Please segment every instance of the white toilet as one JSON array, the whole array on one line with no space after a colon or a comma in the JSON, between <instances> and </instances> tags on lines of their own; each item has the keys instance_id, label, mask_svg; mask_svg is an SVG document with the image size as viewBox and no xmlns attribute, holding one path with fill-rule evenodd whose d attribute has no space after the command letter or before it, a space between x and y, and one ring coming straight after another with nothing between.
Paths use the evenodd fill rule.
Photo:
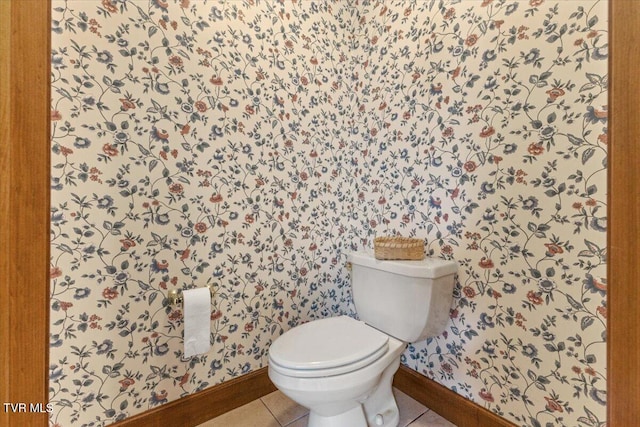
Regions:
<instances>
[{"instance_id":1,"label":"white toilet","mask_svg":"<svg viewBox=\"0 0 640 427\"><path fill-rule=\"evenodd\" d=\"M419 261L381 261L366 253L352 253L347 256L351 271L352 295L360 321L344 316L322 319L303 324L288 331L274 341L269 350L269 376L274 385L292 400L310 409L308 427L362 427L373 426L396 427L399 420L398 410L392 391L392 379L400 364L400 358L408 342L415 342L440 334L448 321L453 296L454 276L458 266L456 262L429 258Z\"/></svg>"}]
</instances>

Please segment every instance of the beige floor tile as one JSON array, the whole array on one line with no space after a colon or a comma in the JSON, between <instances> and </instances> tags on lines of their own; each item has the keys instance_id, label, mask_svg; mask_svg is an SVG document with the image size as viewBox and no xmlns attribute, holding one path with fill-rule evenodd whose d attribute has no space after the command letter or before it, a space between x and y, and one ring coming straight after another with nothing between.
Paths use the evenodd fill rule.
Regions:
<instances>
[{"instance_id":1,"label":"beige floor tile","mask_svg":"<svg viewBox=\"0 0 640 427\"><path fill-rule=\"evenodd\" d=\"M455 425L439 415L433 411L429 410L419 418L409 425L409 427L456 427Z\"/></svg>"},{"instance_id":2,"label":"beige floor tile","mask_svg":"<svg viewBox=\"0 0 640 427\"><path fill-rule=\"evenodd\" d=\"M281 425L287 425L309 413L308 409L299 405L290 399L280 391L277 391L260 398L264 404Z\"/></svg>"},{"instance_id":3,"label":"beige floor tile","mask_svg":"<svg viewBox=\"0 0 640 427\"><path fill-rule=\"evenodd\" d=\"M259 399L245 405L206 422L197 427L280 427L280 425L263 403Z\"/></svg>"},{"instance_id":4,"label":"beige floor tile","mask_svg":"<svg viewBox=\"0 0 640 427\"><path fill-rule=\"evenodd\" d=\"M411 424L410 423L428 410L426 407L401 391L394 388L393 391L400 413L400 417L398 427L405 427Z\"/></svg>"}]
</instances>

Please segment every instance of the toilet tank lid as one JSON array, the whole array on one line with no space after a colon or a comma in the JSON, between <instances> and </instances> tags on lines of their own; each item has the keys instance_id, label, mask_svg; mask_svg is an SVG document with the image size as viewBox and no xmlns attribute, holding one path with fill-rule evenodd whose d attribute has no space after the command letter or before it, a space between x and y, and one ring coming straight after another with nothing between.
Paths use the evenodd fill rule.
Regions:
<instances>
[{"instance_id":1,"label":"toilet tank lid","mask_svg":"<svg viewBox=\"0 0 640 427\"><path fill-rule=\"evenodd\" d=\"M438 258L426 258L422 260L380 260L376 259L373 253L365 252L351 252L347 254L347 260L353 264L410 277L434 279L456 273L458 268L457 262Z\"/></svg>"}]
</instances>

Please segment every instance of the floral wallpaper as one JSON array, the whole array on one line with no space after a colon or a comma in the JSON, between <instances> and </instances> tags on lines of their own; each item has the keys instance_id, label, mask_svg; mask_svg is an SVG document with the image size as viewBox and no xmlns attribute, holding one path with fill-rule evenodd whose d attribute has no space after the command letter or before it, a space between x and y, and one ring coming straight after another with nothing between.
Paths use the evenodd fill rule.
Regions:
<instances>
[{"instance_id":1,"label":"floral wallpaper","mask_svg":"<svg viewBox=\"0 0 640 427\"><path fill-rule=\"evenodd\" d=\"M605 0L332 1L52 0L51 320L50 375L51 425L107 425L265 366L269 343L287 329L311 319L353 312L343 252L370 246L375 235L398 234L423 238L429 256L456 259L460 265L450 323L442 336L408 346L402 363L516 424L524 426L604 426L606 419L606 271L607 5ZM166 305L167 290L215 284L210 353L183 358L181 308Z\"/></svg>"}]
</instances>

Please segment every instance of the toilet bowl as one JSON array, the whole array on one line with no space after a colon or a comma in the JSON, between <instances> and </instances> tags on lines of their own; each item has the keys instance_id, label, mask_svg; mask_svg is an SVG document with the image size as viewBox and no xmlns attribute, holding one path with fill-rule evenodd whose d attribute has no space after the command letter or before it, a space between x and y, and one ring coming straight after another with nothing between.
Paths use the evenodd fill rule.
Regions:
<instances>
[{"instance_id":1,"label":"toilet bowl","mask_svg":"<svg viewBox=\"0 0 640 427\"><path fill-rule=\"evenodd\" d=\"M351 267L351 284L355 306L361 320L340 316L317 320L302 324L286 332L275 340L269 349L268 374L274 385L292 400L309 409L308 427L396 427L399 420L399 412L392 391L393 376L399 367L401 356L408 343L436 335L444 330L453 297L454 275L457 270L456 262L437 259L428 259L420 261L381 261L366 253L355 253L347 255Z\"/></svg>"},{"instance_id":2,"label":"toilet bowl","mask_svg":"<svg viewBox=\"0 0 640 427\"><path fill-rule=\"evenodd\" d=\"M399 418L397 406L392 393L391 383L400 363L400 359L406 344L350 317L342 316L317 320L297 327L281 337L271 346L269 354L269 376L274 385L292 400L310 409L308 427L339 427L396 426Z\"/></svg>"}]
</instances>

